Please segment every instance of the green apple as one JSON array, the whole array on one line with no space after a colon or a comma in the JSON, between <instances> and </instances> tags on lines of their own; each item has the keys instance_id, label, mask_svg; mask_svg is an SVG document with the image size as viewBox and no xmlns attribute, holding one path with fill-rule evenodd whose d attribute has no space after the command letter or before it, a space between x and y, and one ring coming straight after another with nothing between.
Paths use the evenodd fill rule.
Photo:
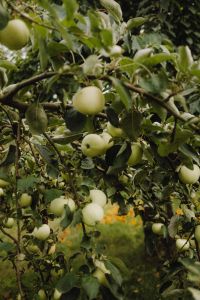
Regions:
<instances>
[{"instance_id":1,"label":"green apple","mask_svg":"<svg viewBox=\"0 0 200 300\"><path fill-rule=\"evenodd\" d=\"M138 164L142 161L143 151L143 150L140 144L138 143L133 143L131 146L131 154L128 160L128 165L133 166L137 165Z\"/></svg>"},{"instance_id":2,"label":"green apple","mask_svg":"<svg viewBox=\"0 0 200 300\"><path fill-rule=\"evenodd\" d=\"M106 144L102 137L97 134L87 134L83 139L81 145L81 149L84 155L88 156L89 157L93 157L101 155L104 153L106 146Z\"/></svg>"},{"instance_id":3,"label":"green apple","mask_svg":"<svg viewBox=\"0 0 200 300\"><path fill-rule=\"evenodd\" d=\"M76 110L83 114L90 115L94 115L100 112L104 109L105 104L105 100L104 96L102 92L98 87L94 86L89 86L82 89L75 94L73 98L73 105Z\"/></svg>"},{"instance_id":4,"label":"green apple","mask_svg":"<svg viewBox=\"0 0 200 300\"><path fill-rule=\"evenodd\" d=\"M14 19L9 21L6 27L1 30L0 31L0 43L1 43L5 46L11 50L19 50L21 49L28 43L30 34L27 26L22 20L18 19Z\"/></svg>"},{"instance_id":5,"label":"green apple","mask_svg":"<svg viewBox=\"0 0 200 300\"><path fill-rule=\"evenodd\" d=\"M92 189L91 191L90 189L89 196L92 202L97 204L101 206L102 207L104 207L105 206L107 202L107 198L104 192L100 190L96 189Z\"/></svg>"},{"instance_id":6,"label":"green apple","mask_svg":"<svg viewBox=\"0 0 200 300\"><path fill-rule=\"evenodd\" d=\"M176 240L176 246L177 250L179 250L181 252L189 250L190 246L190 244L188 240L187 239L179 238Z\"/></svg>"},{"instance_id":7,"label":"green apple","mask_svg":"<svg viewBox=\"0 0 200 300\"><path fill-rule=\"evenodd\" d=\"M5 227L8 228L12 228L14 224L14 218L11 217L10 216L4 224Z\"/></svg>"},{"instance_id":8,"label":"green apple","mask_svg":"<svg viewBox=\"0 0 200 300\"><path fill-rule=\"evenodd\" d=\"M198 182L200 175L200 167L199 169L198 165L194 164L193 166L193 170L190 169L185 166L181 166L178 173L180 181L183 183L188 184L193 184L197 182Z\"/></svg>"},{"instance_id":9,"label":"green apple","mask_svg":"<svg viewBox=\"0 0 200 300\"><path fill-rule=\"evenodd\" d=\"M152 230L154 234L161 235L163 234L164 224L162 223L153 223L152 226Z\"/></svg>"},{"instance_id":10,"label":"green apple","mask_svg":"<svg viewBox=\"0 0 200 300\"><path fill-rule=\"evenodd\" d=\"M197 225L195 228L195 235L194 233L195 238L199 244L200 242L200 225Z\"/></svg>"},{"instance_id":11,"label":"green apple","mask_svg":"<svg viewBox=\"0 0 200 300\"><path fill-rule=\"evenodd\" d=\"M112 139L112 137L109 133L105 132L103 132L100 134L101 138L105 141L105 152L114 145L114 143Z\"/></svg>"},{"instance_id":12,"label":"green apple","mask_svg":"<svg viewBox=\"0 0 200 300\"><path fill-rule=\"evenodd\" d=\"M40 289L38 292L38 296L40 300L46 300L47 298L46 294L44 289Z\"/></svg>"},{"instance_id":13,"label":"green apple","mask_svg":"<svg viewBox=\"0 0 200 300\"><path fill-rule=\"evenodd\" d=\"M27 252L33 254L40 254L41 252L38 246L31 243L32 244L28 244L26 248Z\"/></svg>"},{"instance_id":14,"label":"green apple","mask_svg":"<svg viewBox=\"0 0 200 300\"><path fill-rule=\"evenodd\" d=\"M102 220L104 216L104 212L102 207L96 203L90 203L85 206L82 211L83 221L86 225L91 226L95 226L96 224L97 223Z\"/></svg>"},{"instance_id":15,"label":"green apple","mask_svg":"<svg viewBox=\"0 0 200 300\"><path fill-rule=\"evenodd\" d=\"M61 298L62 294L59 290L58 292L58 289L55 288L53 296L53 300L59 300Z\"/></svg>"},{"instance_id":16,"label":"green apple","mask_svg":"<svg viewBox=\"0 0 200 300\"><path fill-rule=\"evenodd\" d=\"M115 127L109 122L107 124L107 132L113 137L122 137L124 136L124 132L121 128Z\"/></svg>"},{"instance_id":17,"label":"green apple","mask_svg":"<svg viewBox=\"0 0 200 300\"><path fill-rule=\"evenodd\" d=\"M32 202L32 196L26 193L23 193L19 199L19 205L22 209L23 208L30 206Z\"/></svg>"},{"instance_id":18,"label":"green apple","mask_svg":"<svg viewBox=\"0 0 200 300\"><path fill-rule=\"evenodd\" d=\"M3 188L7 187L10 183L2 179L0 179L0 187Z\"/></svg>"},{"instance_id":19,"label":"green apple","mask_svg":"<svg viewBox=\"0 0 200 300\"><path fill-rule=\"evenodd\" d=\"M92 275L96 278L97 278L98 281L101 285L108 286L108 281L106 277L104 272L99 268L97 268L93 273Z\"/></svg>"},{"instance_id":20,"label":"green apple","mask_svg":"<svg viewBox=\"0 0 200 300\"><path fill-rule=\"evenodd\" d=\"M122 56L123 50L119 45L115 45L111 47L109 53L110 56L113 57L119 57L121 54Z\"/></svg>"},{"instance_id":21,"label":"green apple","mask_svg":"<svg viewBox=\"0 0 200 300\"><path fill-rule=\"evenodd\" d=\"M3 188L0 188L0 197L4 195L4 191Z\"/></svg>"},{"instance_id":22,"label":"green apple","mask_svg":"<svg viewBox=\"0 0 200 300\"><path fill-rule=\"evenodd\" d=\"M38 228L39 227L35 227L33 231L33 236L39 240L45 240L49 237L50 233L50 228L48 224L44 224L42 225Z\"/></svg>"},{"instance_id":23,"label":"green apple","mask_svg":"<svg viewBox=\"0 0 200 300\"><path fill-rule=\"evenodd\" d=\"M68 205L71 211L74 212L76 207L74 200L73 200L70 198L65 198L64 196L60 196L62 197L57 198L52 201L51 200L50 208L50 212L51 212L58 217L62 216L65 210L65 205Z\"/></svg>"}]
</instances>

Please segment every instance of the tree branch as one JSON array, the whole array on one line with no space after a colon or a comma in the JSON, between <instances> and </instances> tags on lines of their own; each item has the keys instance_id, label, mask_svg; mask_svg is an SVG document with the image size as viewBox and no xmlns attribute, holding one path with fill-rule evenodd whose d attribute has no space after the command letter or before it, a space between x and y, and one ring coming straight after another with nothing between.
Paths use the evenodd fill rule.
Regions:
<instances>
[{"instance_id":1,"label":"tree branch","mask_svg":"<svg viewBox=\"0 0 200 300\"><path fill-rule=\"evenodd\" d=\"M186 120L171 107L170 104L153 95L138 87L132 84L125 82L124 81L124 86L128 88L128 89L133 91L141 95L146 97L148 101L148 102L152 102L156 103L160 106L164 108L173 116L177 119L181 120L182 122L186 122ZM191 125L189 126L196 130L199 130L199 128L193 124L189 123L187 124Z\"/></svg>"}]
</instances>

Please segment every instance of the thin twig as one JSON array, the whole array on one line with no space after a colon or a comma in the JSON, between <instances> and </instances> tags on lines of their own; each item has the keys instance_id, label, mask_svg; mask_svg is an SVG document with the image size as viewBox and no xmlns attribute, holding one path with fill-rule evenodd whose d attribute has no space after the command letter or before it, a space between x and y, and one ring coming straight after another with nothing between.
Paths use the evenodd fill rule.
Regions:
<instances>
[{"instance_id":1,"label":"thin twig","mask_svg":"<svg viewBox=\"0 0 200 300\"><path fill-rule=\"evenodd\" d=\"M40 26L51 30L54 30L59 31L54 27L50 26L46 24L41 23L37 21L32 18L27 14L23 12L20 10L9 1L7 1L8 6L9 6L22 17L29 21L30 22Z\"/></svg>"}]
</instances>

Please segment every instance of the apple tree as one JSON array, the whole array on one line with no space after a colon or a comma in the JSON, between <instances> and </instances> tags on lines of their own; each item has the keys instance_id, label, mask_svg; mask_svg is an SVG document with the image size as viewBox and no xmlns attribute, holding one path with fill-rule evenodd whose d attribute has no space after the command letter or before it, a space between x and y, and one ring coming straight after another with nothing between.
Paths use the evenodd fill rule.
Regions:
<instances>
[{"instance_id":1,"label":"apple tree","mask_svg":"<svg viewBox=\"0 0 200 300\"><path fill-rule=\"evenodd\" d=\"M96 240L100 233L95 225L102 220L107 202L118 203L120 214L126 214L129 208L133 206L135 213L141 215L144 225L146 253L157 257L161 279L160 293L162 298L177 299L199 299L200 251L200 197L199 182L200 172L199 163L200 129L199 107L200 61L194 59L190 49L187 45L176 46L163 34L144 31L146 19L142 15L124 22L121 6L113 0L99 0L99 9L85 8L76 0L49 1L45 0L26 1L0 1L0 127L0 227L1 235L0 248L4 254L3 259L11 261L16 274L19 299L127 299L120 266L105 256L97 246ZM79 250L67 259L63 251L57 250L58 231L79 224L82 229L82 239ZM31 291L27 289L23 276L31 269L35 274ZM133 35L136 27L139 34ZM77 257L82 263L77 265Z\"/></svg>"}]
</instances>

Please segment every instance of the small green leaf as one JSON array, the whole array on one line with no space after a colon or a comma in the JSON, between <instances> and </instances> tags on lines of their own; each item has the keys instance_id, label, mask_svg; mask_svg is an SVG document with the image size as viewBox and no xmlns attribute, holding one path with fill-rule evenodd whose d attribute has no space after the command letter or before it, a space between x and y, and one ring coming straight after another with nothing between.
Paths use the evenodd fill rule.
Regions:
<instances>
[{"instance_id":1,"label":"small green leaf","mask_svg":"<svg viewBox=\"0 0 200 300\"><path fill-rule=\"evenodd\" d=\"M16 152L16 146L14 145L10 145L8 150L6 154L0 163L0 167L4 167L9 165L15 162Z\"/></svg>"},{"instance_id":2,"label":"small green leaf","mask_svg":"<svg viewBox=\"0 0 200 300\"><path fill-rule=\"evenodd\" d=\"M165 90L168 86L168 78L165 74L161 72L160 74L152 74L150 78L140 78L139 83L142 88L146 91L155 94L159 94Z\"/></svg>"},{"instance_id":3,"label":"small green leaf","mask_svg":"<svg viewBox=\"0 0 200 300\"><path fill-rule=\"evenodd\" d=\"M127 29L130 30L131 30L140 26L144 24L148 19L143 17L138 17L130 19L129 19L127 23Z\"/></svg>"},{"instance_id":4,"label":"small green leaf","mask_svg":"<svg viewBox=\"0 0 200 300\"><path fill-rule=\"evenodd\" d=\"M75 16L75 14L77 11L79 6L78 5L77 1L75 0L63 0L64 5L65 7L66 15L66 19L69 20L73 20Z\"/></svg>"},{"instance_id":5,"label":"small green leaf","mask_svg":"<svg viewBox=\"0 0 200 300\"><path fill-rule=\"evenodd\" d=\"M31 188L33 189L35 186L40 180L41 179L34 177L36 176L29 175L31 176L28 176L24 178L18 179L17 183L17 187L19 191L23 192L27 191Z\"/></svg>"},{"instance_id":6,"label":"small green leaf","mask_svg":"<svg viewBox=\"0 0 200 300\"><path fill-rule=\"evenodd\" d=\"M55 199L60 197L63 193L63 191L56 189L47 189L49 190L45 190L44 193L44 197L45 201L50 203L51 201Z\"/></svg>"},{"instance_id":7,"label":"small green leaf","mask_svg":"<svg viewBox=\"0 0 200 300\"><path fill-rule=\"evenodd\" d=\"M60 224L62 228L63 229L67 228L71 223L73 219L73 214L70 209L68 205L65 205L65 212L64 217L61 221Z\"/></svg>"},{"instance_id":8,"label":"small green leaf","mask_svg":"<svg viewBox=\"0 0 200 300\"><path fill-rule=\"evenodd\" d=\"M70 108L65 111L64 117L67 128L73 132L78 132L82 131L85 125L86 125L87 117L79 112L73 108Z\"/></svg>"},{"instance_id":9,"label":"small green leaf","mask_svg":"<svg viewBox=\"0 0 200 300\"><path fill-rule=\"evenodd\" d=\"M102 43L106 49L110 47L111 45L112 47L113 41L112 30L108 29L104 29L102 30L101 30L100 34Z\"/></svg>"},{"instance_id":10,"label":"small green leaf","mask_svg":"<svg viewBox=\"0 0 200 300\"><path fill-rule=\"evenodd\" d=\"M107 151L106 155L106 159L111 165L108 169L107 174L112 175L110 174L117 175L118 172L122 170L126 167L126 164L131 154L131 146L128 142L124 144L119 148L115 148L116 145L112 147ZM115 153L115 151L117 151L116 155L113 155L113 148ZM110 160L109 157L112 156L112 157ZM119 146L118 144L117 146Z\"/></svg>"},{"instance_id":11,"label":"small green leaf","mask_svg":"<svg viewBox=\"0 0 200 300\"><path fill-rule=\"evenodd\" d=\"M117 284L120 286L122 285L123 279L121 274L117 267L109 261L107 259L104 263L106 268L111 272L111 275Z\"/></svg>"},{"instance_id":12,"label":"small green leaf","mask_svg":"<svg viewBox=\"0 0 200 300\"><path fill-rule=\"evenodd\" d=\"M127 110L130 109L131 105L131 100L129 95L127 91L121 82L117 79L113 77L111 77L111 80L115 88L117 93L119 94L121 102L122 102Z\"/></svg>"},{"instance_id":13,"label":"small green leaf","mask_svg":"<svg viewBox=\"0 0 200 300\"><path fill-rule=\"evenodd\" d=\"M115 127L119 127L120 123L119 125L119 119L117 114L113 108L109 107L106 109L106 114L109 122Z\"/></svg>"},{"instance_id":14,"label":"small green leaf","mask_svg":"<svg viewBox=\"0 0 200 300\"><path fill-rule=\"evenodd\" d=\"M186 73L190 69L193 64L193 59L191 51L189 47L187 46L180 46L178 50L179 55L178 58L178 66L180 71Z\"/></svg>"},{"instance_id":15,"label":"small green leaf","mask_svg":"<svg viewBox=\"0 0 200 300\"><path fill-rule=\"evenodd\" d=\"M29 126L30 131L34 134L40 134L45 132L47 128L48 124L48 119L45 111L40 103L34 103L30 105L29 105L28 109L27 109L25 114L26 120Z\"/></svg>"},{"instance_id":16,"label":"small green leaf","mask_svg":"<svg viewBox=\"0 0 200 300\"><path fill-rule=\"evenodd\" d=\"M134 111L126 114L121 121L121 126L124 131L127 135L129 137L132 139L136 140L139 136L141 132L141 128L142 116L140 112Z\"/></svg>"},{"instance_id":17,"label":"small green leaf","mask_svg":"<svg viewBox=\"0 0 200 300\"><path fill-rule=\"evenodd\" d=\"M64 275L65 276L61 278L58 282L56 286L56 287L61 293L65 293L69 291L73 288L75 287L79 287L80 283L79 282L79 277L75 274L71 272L72 273L68 273Z\"/></svg>"},{"instance_id":18,"label":"small green leaf","mask_svg":"<svg viewBox=\"0 0 200 300\"><path fill-rule=\"evenodd\" d=\"M85 291L89 299L90 300L96 299L97 298L100 286L99 282L98 281L95 277L88 275L89 276L84 276L82 279L82 283L81 283L83 288Z\"/></svg>"},{"instance_id":19,"label":"small green leaf","mask_svg":"<svg viewBox=\"0 0 200 300\"><path fill-rule=\"evenodd\" d=\"M15 249L15 245L13 243L5 242L0 242L0 251L10 252L11 251Z\"/></svg>"},{"instance_id":20,"label":"small green leaf","mask_svg":"<svg viewBox=\"0 0 200 300\"><path fill-rule=\"evenodd\" d=\"M0 30L2 30L6 27L9 20L9 16L8 11L2 3L0 3Z\"/></svg>"}]
</instances>

